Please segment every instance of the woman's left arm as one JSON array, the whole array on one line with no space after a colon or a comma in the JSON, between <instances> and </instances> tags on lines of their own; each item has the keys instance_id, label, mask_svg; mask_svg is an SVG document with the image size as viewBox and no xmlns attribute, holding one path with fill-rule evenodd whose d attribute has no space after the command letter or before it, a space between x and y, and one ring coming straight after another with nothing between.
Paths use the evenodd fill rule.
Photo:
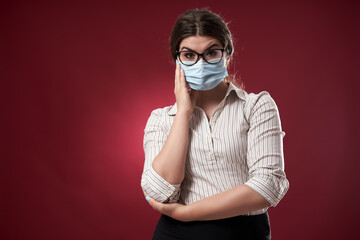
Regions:
<instances>
[{"instance_id":1,"label":"woman's left arm","mask_svg":"<svg viewBox=\"0 0 360 240\"><path fill-rule=\"evenodd\" d=\"M240 185L238 186L226 191L203 199L188 205L185 205L177 203L162 203L150 198L149 203L153 208L154 210L178 220L186 222L187 221L216 220L246 214L250 212L270 206L270 203L264 199L261 195L246 185Z\"/></svg>"}]
</instances>

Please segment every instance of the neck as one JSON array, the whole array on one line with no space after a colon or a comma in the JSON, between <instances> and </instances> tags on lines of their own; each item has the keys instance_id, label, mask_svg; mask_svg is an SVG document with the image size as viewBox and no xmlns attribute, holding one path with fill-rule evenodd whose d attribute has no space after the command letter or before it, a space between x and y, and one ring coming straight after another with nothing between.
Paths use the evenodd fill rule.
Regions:
<instances>
[{"instance_id":1,"label":"neck","mask_svg":"<svg viewBox=\"0 0 360 240\"><path fill-rule=\"evenodd\" d=\"M220 82L218 86L217 86L213 89L205 91L198 91L198 95L196 101L196 106L203 108L204 107L215 104L218 105L224 98L226 94L228 88L228 84L223 81L221 82Z\"/></svg>"}]
</instances>

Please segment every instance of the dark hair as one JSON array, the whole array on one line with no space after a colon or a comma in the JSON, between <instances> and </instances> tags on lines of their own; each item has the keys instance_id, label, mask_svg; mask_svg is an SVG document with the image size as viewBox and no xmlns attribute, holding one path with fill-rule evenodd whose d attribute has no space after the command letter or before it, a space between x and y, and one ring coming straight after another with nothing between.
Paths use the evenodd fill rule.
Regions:
<instances>
[{"instance_id":1,"label":"dark hair","mask_svg":"<svg viewBox=\"0 0 360 240\"><path fill-rule=\"evenodd\" d=\"M206 36L213 37L219 40L223 45L227 56L231 57L233 53L233 43L232 39L231 34L226 24L221 17L214 13L208 10L202 9L192 9L187 11L180 16L176 22L172 32L170 43L171 53L172 57L175 61L177 57L176 53L179 49L180 44L182 40L188 37L193 36Z\"/></svg>"}]
</instances>

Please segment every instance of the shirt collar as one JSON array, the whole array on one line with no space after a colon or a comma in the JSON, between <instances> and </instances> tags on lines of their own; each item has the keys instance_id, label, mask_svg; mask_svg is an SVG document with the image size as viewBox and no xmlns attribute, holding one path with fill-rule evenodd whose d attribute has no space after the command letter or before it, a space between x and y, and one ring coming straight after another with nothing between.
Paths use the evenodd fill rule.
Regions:
<instances>
[{"instance_id":1,"label":"shirt collar","mask_svg":"<svg viewBox=\"0 0 360 240\"><path fill-rule=\"evenodd\" d=\"M171 116L172 116L176 115L177 109L177 104L175 103L172 107L171 105L169 112L168 110L168 115Z\"/></svg>"},{"instance_id":2,"label":"shirt collar","mask_svg":"<svg viewBox=\"0 0 360 240\"><path fill-rule=\"evenodd\" d=\"M235 91L235 92L238 97L239 98L245 101L246 99L245 95L245 91L237 87L231 82L229 82L229 84L226 95L225 94L225 98L227 98L229 94L233 91Z\"/></svg>"},{"instance_id":3,"label":"shirt collar","mask_svg":"<svg viewBox=\"0 0 360 240\"><path fill-rule=\"evenodd\" d=\"M229 85L225 96L225 100L230 94L230 93L234 91L238 97L239 98L245 101L245 91L236 87L233 83L229 82ZM172 116L176 115L177 109L177 105L176 103L172 106L171 106L168 112L169 117L170 116Z\"/></svg>"}]
</instances>

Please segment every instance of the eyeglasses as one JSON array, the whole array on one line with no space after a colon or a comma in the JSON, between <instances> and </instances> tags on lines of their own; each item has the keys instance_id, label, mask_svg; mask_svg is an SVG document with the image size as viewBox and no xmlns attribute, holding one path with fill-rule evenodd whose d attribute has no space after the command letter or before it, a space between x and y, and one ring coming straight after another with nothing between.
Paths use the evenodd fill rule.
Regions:
<instances>
[{"instance_id":1,"label":"eyeglasses","mask_svg":"<svg viewBox=\"0 0 360 240\"><path fill-rule=\"evenodd\" d=\"M210 64L216 64L220 62L222 60L224 49L209 49L200 54L194 51L180 51L176 53L181 63L187 66L191 66L197 63L201 56L204 60L204 61Z\"/></svg>"}]
</instances>

